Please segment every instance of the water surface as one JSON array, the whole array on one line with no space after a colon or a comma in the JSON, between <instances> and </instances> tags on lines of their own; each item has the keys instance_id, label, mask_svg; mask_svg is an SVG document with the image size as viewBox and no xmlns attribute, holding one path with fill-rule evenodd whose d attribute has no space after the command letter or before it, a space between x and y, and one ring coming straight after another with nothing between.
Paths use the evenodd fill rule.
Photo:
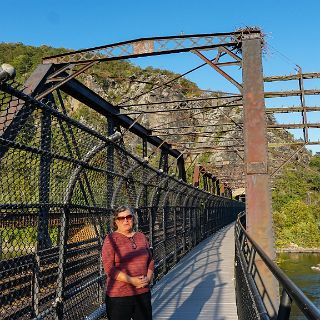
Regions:
<instances>
[{"instance_id":1,"label":"water surface","mask_svg":"<svg viewBox=\"0 0 320 320\"><path fill-rule=\"evenodd\" d=\"M280 253L277 258L279 267L285 272L288 276L306 295L320 310L320 271L316 271L311 269L311 267L320 264L320 253ZM294 304L293 306L290 319L300 320L307 319L298 309Z\"/></svg>"}]
</instances>

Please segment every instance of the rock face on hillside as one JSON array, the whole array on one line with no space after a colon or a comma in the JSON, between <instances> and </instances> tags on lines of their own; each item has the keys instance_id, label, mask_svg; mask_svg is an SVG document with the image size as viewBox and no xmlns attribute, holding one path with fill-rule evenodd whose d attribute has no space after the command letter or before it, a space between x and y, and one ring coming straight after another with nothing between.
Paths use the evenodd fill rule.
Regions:
<instances>
[{"instance_id":1,"label":"rock face on hillside","mask_svg":"<svg viewBox=\"0 0 320 320\"><path fill-rule=\"evenodd\" d=\"M203 164L209 170L226 181L233 187L244 185L238 181L243 175L243 165L244 149L242 128L243 124L242 106L215 108L219 105L231 103L231 98L221 98L222 93L193 92L185 92L183 86L162 85L170 80L169 76L159 74L156 79L152 76L140 76L138 80L133 76L124 80L116 80L112 78L98 79L91 75L85 76L83 82L90 88L115 106L119 107L122 113L128 113L134 119L138 118L139 123L152 130L152 134L157 135L177 149L184 152L187 164L196 159L195 163ZM292 155L297 146L280 146L276 148L269 148L269 171L273 172L283 162ZM269 130L267 135L268 143L278 143L293 141L292 137L286 130ZM134 153L141 142L139 138L128 134L126 144ZM297 157L302 157L304 162L308 162L309 156L308 151L298 153ZM273 116L268 115L266 120L268 124L275 122ZM71 100L70 105L74 108L79 108L78 102ZM224 177L234 177L234 182ZM184 101L189 99L197 99L197 101ZM162 112L153 113L157 110ZM177 102L167 103L171 101Z\"/></svg>"}]
</instances>

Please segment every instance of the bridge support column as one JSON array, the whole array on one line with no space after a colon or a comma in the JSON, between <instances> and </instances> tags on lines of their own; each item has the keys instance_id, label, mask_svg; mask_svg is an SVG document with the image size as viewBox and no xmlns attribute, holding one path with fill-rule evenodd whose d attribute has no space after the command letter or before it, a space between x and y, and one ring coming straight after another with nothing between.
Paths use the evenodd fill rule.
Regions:
<instances>
[{"instance_id":1,"label":"bridge support column","mask_svg":"<svg viewBox=\"0 0 320 320\"><path fill-rule=\"evenodd\" d=\"M242 35L242 53L243 99L244 121L245 157L246 187L246 197L247 229L249 233L265 251L271 259L275 258L274 239L272 217L270 180L268 169L268 155L267 138L266 117L264 99L264 88L262 66L262 37L260 32ZM260 275L260 280L257 280L257 284L262 293L267 291L265 297L265 304L272 319L278 308L278 285L274 278L261 260L256 260L256 264Z\"/></svg>"}]
</instances>

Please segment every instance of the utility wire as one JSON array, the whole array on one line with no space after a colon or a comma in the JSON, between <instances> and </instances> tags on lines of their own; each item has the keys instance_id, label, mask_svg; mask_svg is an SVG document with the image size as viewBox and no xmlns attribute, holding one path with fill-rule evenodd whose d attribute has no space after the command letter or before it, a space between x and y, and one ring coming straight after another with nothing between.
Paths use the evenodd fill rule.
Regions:
<instances>
[{"instance_id":1,"label":"utility wire","mask_svg":"<svg viewBox=\"0 0 320 320\"><path fill-rule=\"evenodd\" d=\"M296 63L290 58L288 56L281 52L273 46L272 45L268 43L268 47L272 48L273 52L277 54L285 61L290 65L291 64L292 66L292 63L295 67L294 69L299 72L300 66Z\"/></svg>"}]
</instances>

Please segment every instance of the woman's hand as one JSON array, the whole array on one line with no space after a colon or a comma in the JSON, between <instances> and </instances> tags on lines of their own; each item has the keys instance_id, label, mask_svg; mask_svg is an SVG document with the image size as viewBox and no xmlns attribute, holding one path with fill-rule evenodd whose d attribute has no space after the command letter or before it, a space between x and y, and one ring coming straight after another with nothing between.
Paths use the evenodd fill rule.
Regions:
<instances>
[{"instance_id":1,"label":"woman's hand","mask_svg":"<svg viewBox=\"0 0 320 320\"><path fill-rule=\"evenodd\" d=\"M137 288L142 288L148 286L149 282L149 279L145 276L139 276L137 277L130 277L130 283Z\"/></svg>"},{"instance_id":2,"label":"woman's hand","mask_svg":"<svg viewBox=\"0 0 320 320\"><path fill-rule=\"evenodd\" d=\"M151 283L153 276L153 271L149 269L147 273L147 275L148 283Z\"/></svg>"}]
</instances>

